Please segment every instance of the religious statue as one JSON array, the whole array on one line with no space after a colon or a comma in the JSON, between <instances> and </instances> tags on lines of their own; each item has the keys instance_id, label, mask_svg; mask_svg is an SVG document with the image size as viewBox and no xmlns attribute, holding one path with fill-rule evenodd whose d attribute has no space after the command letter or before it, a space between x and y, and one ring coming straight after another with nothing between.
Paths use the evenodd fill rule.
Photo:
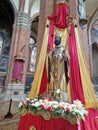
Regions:
<instances>
[{"instance_id":1,"label":"religious statue","mask_svg":"<svg viewBox=\"0 0 98 130\"><path fill-rule=\"evenodd\" d=\"M64 101L68 101L67 90L67 86L69 78L69 58L70 60L68 53L65 48L65 47L61 45L61 35L62 34L58 33L55 35L55 39L54 42L55 46L51 51L49 55L49 91L52 96L56 98L60 98L59 99Z\"/></svg>"},{"instance_id":2,"label":"religious statue","mask_svg":"<svg viewBox=\"0 0 98 130\"><path fill-rule=\"evenodd\" d=\"M86 9L85 4L86 0L78 0L79 4L78 9L80 15L79 20L81 26L84 27L84 26L87 22L86 15Z\"/></svg>"}]
</instances>

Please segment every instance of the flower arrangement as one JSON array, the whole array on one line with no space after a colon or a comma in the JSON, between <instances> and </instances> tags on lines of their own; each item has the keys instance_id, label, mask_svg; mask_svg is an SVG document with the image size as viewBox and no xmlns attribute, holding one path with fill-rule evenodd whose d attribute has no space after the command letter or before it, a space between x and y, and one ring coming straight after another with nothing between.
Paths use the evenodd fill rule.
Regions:
<instances>
[{"instance_id":1,"label":"flower arrangement","mask_svg":"<svg viewBox=\"0 0 98 130\"><path fill-rule=\"evenodd\" d=\"M88 112L85 109L83 105L80 100L77 100L73 101L73 103L72 104L60 101L60 102L52 100L45 99L33 98L27 98L22 102L20 102L18 108L19 106L19 113L22 115L29 114L27 113L32 113L34 115L40 115L38 114L42 115L45 120L49 120L51 118L59 118L61 117L65 119L70 121L70 122L74 124L77 123L77 122L79 119L83 119L84 121L85 114L86 116Z\"/></svg>"}]
</instances>

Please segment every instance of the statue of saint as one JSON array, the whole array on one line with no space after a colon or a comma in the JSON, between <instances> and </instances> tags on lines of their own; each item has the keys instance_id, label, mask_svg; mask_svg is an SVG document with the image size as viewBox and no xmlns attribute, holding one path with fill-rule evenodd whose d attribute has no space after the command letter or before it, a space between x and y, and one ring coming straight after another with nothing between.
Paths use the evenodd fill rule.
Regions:
<instances>
[{"instance_id":1,"label":"statue of saint","mask_svg":"<svg viewBox=\"0 0 98 130\"><path fill-rule=\"evenodd\" d=\"M82 27L87 23L86 14L86 6L85 8L86 4L86 0L78 0L79 5L78 6L79 16L80 14L79 19L80 25L82 25Z\"/></svg>"},{"instance_id":2,"label":"statue of saint","mask_svg":"<svg viewBox=\"0 0 98 130\"><path fill-rule=\"evenodd\" d=\"M68 101L67 90L67 86L69 78L69 57L68 53L65 48L65 47L61 45L61 35L62 34L58 33L55 35L55 39L54 41L55 47L51 51L49 55L49 90L48 90L51 95L56 98L60 98L60 100L64 101Z\"/></svg>"}]
</instances>

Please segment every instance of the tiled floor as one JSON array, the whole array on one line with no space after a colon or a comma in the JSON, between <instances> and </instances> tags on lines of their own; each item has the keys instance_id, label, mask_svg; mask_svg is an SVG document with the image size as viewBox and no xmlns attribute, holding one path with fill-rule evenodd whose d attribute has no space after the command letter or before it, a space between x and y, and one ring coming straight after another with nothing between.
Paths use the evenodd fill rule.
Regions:
<instances>
[{"instance_id":1,"label":"tiled floor","mask_svg":"<svg viewBox=\"0 0 98 130\"><path fill-rule=\"evenodd\" d=\"M14 116L11 118L5 118L7 119L4 118L6 114L7 114L9 110L9 106L10 102L8 101L0 101L0 130L18 130L19 117L18 110L18 104L20 103L12 101L11 110L11 114Z\"/></svg>"}]
</instances>

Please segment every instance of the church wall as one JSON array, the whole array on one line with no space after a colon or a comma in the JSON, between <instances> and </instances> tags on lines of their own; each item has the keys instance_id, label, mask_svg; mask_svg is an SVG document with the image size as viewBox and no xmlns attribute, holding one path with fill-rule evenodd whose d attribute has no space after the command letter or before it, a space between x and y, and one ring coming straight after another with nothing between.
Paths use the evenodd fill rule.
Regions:
<instances>
[{"instance_id":1,"label":"church wall","mask_svg":"<svg viewBox=\"0 0 98 130\"><path fill-rule=\"evenodd\" d=\"M11 48L9 62L7 77L5 83L6 81L6 88L7 92L6 92L8 95L10 90L11 92L13 87L13 90L17 91L18 86L14 84L20 84L21 87L18 89L22 89L19 91L24 91L23 86L25 87L25 83L27 70L28 66L29 58L28 60L29 54L29 41L31 30L32 18L35 18L33 17L38 16L39 10L39 2L41 1L37 1L39 0L33 2L32 0L22 0L24 1L18 0L14 0L16 1L11 0L11 3L14 9L15 13L14 13L15 15L13 27L12 33ZM13 74L14 66L15 56L16 58L19 53L19 56L22 49L21 57L22 55L22 59L24 57L25 59L23 71L22 74L23 72L22 80L17 82L13 80ZM8 100L10 95L8 96L7 94L7 98ZM19 59L20 57L20 56L18 57ZM34 2L34 7L33 5Z\"/></svg>"}]
</instances>

